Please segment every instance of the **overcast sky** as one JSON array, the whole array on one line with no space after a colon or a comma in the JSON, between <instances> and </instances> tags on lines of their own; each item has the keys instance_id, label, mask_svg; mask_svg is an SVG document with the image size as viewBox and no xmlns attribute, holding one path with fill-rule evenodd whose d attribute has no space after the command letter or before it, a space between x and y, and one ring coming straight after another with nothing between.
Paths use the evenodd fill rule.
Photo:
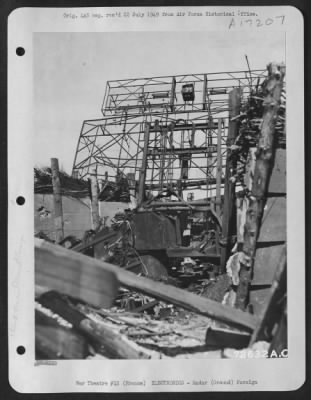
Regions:
<instances>
[{"instance_id":1,"label":"overcast sky","mask_svg":"<svg viewBox=\"0 0 311 400\"><path fill-rule=\"evenodd\" d=\"M50 166L50 157L57 157L61 167L70 174L83 119L101 118L101 107L107 80L180 74L242 70L247 69L245 54L247 54L252 69L264 69L269 61L285 61L285 38L282 32L255 32L247 35L243 32L218 33L210 32L130 32L114 33L34 33L34 81L35 157L34 164L38 166Z\"/></svg>"}]
</instances>

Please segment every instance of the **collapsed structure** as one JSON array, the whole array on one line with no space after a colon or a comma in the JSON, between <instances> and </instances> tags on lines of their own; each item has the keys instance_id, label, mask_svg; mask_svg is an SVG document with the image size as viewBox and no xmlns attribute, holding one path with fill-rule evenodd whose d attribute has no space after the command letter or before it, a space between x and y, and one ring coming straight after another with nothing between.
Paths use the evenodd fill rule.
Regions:
<instances>
[{"instance_id":1,"label":"collapsed structure","mask_svg":"<svg viewBox=\"0 0 311 400\"><path fill-rule=\"evenodd\" d=\"M70 243L71 250L62 250L36 243L36 284L55 290L44 293L38 287L37 312L43 319L49 318L43 310L46 306L73 325L70 327L82 334L94 335L105 349L105 356L131 358L172 356L165 348L146 341L146 326L136 333L136 345L123 336L116 326L105 326L108 320L134 321L119 314L123 311L141 315L140 325L146 325L147 313L158 316L161 309L167 309L167 303L172 304L169 317L179 321L180 306L192 312L190 320L198 313L207 319L201 321L205 337L196 338L194 347L201 346L204 352L228 348L244 348L263 341L271 351L286 349L286 203L285 66L272 63L265 70L159 77L108 82L102 110L104 118L84 121L78 142L73 169L73 177L83 179L91 176L93 229L78 244ZM136 201L136 206L115 215L111 227L101 226L98 214L98 201L112 198L127 202L130 197ZM163 325L149 335L157 338L181 331L180 327L163 329ZM95 325L85 327L72 322L75 312L78 320L91 319ZM84 253L99 260L92 263L77 253ZM38 352L44 353L44 338L41 334ZM131 272L148 277L137 276L133 280ZM111 311L106 309L112 305L119 306ZM114 338L115 342L107 341L105 336ZM193 294L197 290L204 298ZM67 267L64 271L60 258ZM151 354L146 349L158 350Z\"/></svg>"}]
</instances>

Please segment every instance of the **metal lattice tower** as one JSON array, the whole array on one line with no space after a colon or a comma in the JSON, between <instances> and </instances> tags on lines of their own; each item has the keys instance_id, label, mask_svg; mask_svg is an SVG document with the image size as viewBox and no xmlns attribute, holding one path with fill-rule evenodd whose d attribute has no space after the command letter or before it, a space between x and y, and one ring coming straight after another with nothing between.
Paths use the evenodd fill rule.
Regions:
<instances>
[{"instance_id":1,"label":"metal lattice tower","mask_svg":"<svg viewBox=\"0 0 311 400\"><path fill-rule=\"evenodd\" d=\"M202 74L195 74L108 81L102 107L103 118L94 120L85 120L82 126L73 165L73 175L84 179L96 168L98 177L114 178L118 172L128 176L133 187L137 187L143 168L145 188L156 192L171 188L181 193L185 190L204 190L207 194L218 188L223 179L226 151L226 142L228 122L228 92L237 87L243 88L244 96L249 94L250 88L265 77L265 70L253 70Z\"/></svg>"}]
</instances>

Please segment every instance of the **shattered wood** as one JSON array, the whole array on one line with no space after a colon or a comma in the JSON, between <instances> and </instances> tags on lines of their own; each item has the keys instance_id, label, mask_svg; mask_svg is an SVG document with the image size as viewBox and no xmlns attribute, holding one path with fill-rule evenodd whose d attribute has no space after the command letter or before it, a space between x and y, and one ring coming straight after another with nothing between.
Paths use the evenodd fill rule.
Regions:
<instances>
[{"instance_id":1,"label":"shattered wood","mask_svg":"<svg viewBox=\"0 0 311 400\"><path fill-rule=\"evenodd\" d=\"M94 226L79 237L67 236L56 246L46 233L40 231L35 242L36 270L36 359L149 359L182 358L234 358L236 349L283 350L287 345L286 267L286 146L285 123L286 107L285 66L271 62L268 66L268 75L257 79L257 83L246 88L230 87L228 120L220 116L204 125L207 134L211 128L218 130L217 176L193 182L187 179L191 154L199 154L202 150L194 145L199 125L185 123L185 130L191 126L190 147L174 148L172 144L174 129L181 128L173 122L168 126L160 126L158 122L144 124L145 141L142 154L143 166L140 170L139 181L117 168L115 182L108 180L108 172L98 188L97 173L93 177L92 211ZM170 157L175 152L179 159L183 178L173 183L165 182L164 161L160 161L159 183L146 181L146 169L151 157L160 156L160 152L151 152L149 140L157 131ZM106 226L106 217L98 218L98 201L130 201L130 191L134 191L138 204L130 209L121 209L112 217L110 226ZM76 192L77 198L90 191L90 182L71 178L61 173L61 195L67 195ZM191 192L185 201L182 190L207 187L216 183L216 195L207 194L207 198L194 200ZM50 190L51 172L47 170L36 170L36 193ZM226 163L221 165L221 135L224 130L228 130ZM206 151L216 151L206 136Z\"/></svg>"},{"instance_id":2,"label":"shattered wood","mask_svg":"<svg viewBox=\"0 0 311 400\"><path fill-rule=\"evenodd\" d=\"M160 310L166 309L168 305L162 304L159 310L153 310L154 314L140 313L142 314L132 313L116 307L108 310L104 309L97 309L81 303L76 300L55 292L48 292L39 296L36 300L36 324L41 327L43 319L50 321L48 325L58 326L58 329L66 330L69 337L77 343L82 340L84 352L71 346L71 349L63 348L58 349L59 358L68 358L69 353L74 358L95 358L99 355L110 358L144 358L148 359L171 358L188 358L192 357L205 358L222 358L224 346L229 343L221 339L217 345L216 337L227 331L228 336L246 338L242 343L246 342L249 335L244 331L235 330L231 331L225 325L222 329L208 318L177 308L170 307L170 314L162 318ZM43 346L45 332L40 328L36 341L36 345L41 353L53 351L48 342ZM230 344L239 348L241 346L235 338Z\"/></svg>"}]
</instances>

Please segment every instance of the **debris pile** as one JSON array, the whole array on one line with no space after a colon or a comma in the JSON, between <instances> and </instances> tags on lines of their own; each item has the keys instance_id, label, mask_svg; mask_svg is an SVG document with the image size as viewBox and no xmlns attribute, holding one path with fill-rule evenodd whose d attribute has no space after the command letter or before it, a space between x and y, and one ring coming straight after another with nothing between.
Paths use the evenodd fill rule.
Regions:
<instances>
[{"instance_id":1,"label":"debris pile","mask_svg":"<svg viewBox=\"0 0 311 400\"><path fill-rule=\"evenodd\" d=\"M81 198L86 197L90 195L90 185L88 181L72 177L63 171L59 171L60 180L61 184L62 194L65 195L77 198ZM36 194L53 194L52 176L52 172L50 167L46 167L44 168L34 168L34 190Z\"/></svg>"},{"instance_id":2,"label":"debris pile","mask_svg":"<svg viewBox=\"0 0 311 400\"><path fill-rule=\"evenodd\" d=\"M129 186L127 178L118 172L116 175L115 182L107 179L103 181L99 196L99 201L130 202ZM61 191L62 195L77 198L92 197L90 181L72 176L63 171L59 171ZM45 167L43 168L34 168L34 190L35 194L53 194L52 175L51 167Z\"/></svg>"},{"instance_id":3,"label":"debris pile","mask_svg":"<svg viewBox=\"0 0 311 400\"><path fill-rule=\"evenodd\" d=\"M77 300L54 291L50 291L42 294L36 298L36 324L38 331L36 339L36 348L37 358L45 359L48 355L52 358L144 358L222 358L224 350L229 343L223 344L213 336L220 336L221 326L216 324L208 318L152 299L148 297L148 302L143 306L128 310L128 302L123 304L124 307L113 307L109 309L98 309ZM54 347L52 342L47 344L43 337L46 323L54 327L53 332L68 337L71 341L70 350L66 347ZM227 329L227 335L236 335L236 343L230 343L237 348L247 345L248 333L244 331ZM127 348L122 350L117 348L98 333L106 329L115 339L120 341ZM130 298L139 300L133 292ZM54 351L54 357L50 356Z\"/></svg>"},{"instance_id":4,"label":"debris pile","mask_svg":"<svg viewBox=\"0 0 311 400\"><path fill-rule=\"evenodd\" d=\"M239 123L239 133L234 143L230 146L231 156L234 161L236 167L231 180L240 184L245 188L245 184L244 179L248 164L249 166L251 156L250 149L257 147L263 123L263 115L265 104L265 100L267 96L269 88L269 81L267 77L261 84L259 78L256 85L251 91L250 95L244 99L244 102L241 106L241 113L233 119ZM277 147L286 147L286 127L285 122L286 114L286 89L285 84L283 84L280 97L280 102L276 116L275 127L275 141Z\"/></svg>"},{"instance_id":5,"label":"debris pile","mask_svg":"<svg viewBox=\"0 0 311 400\"><path fill-rule=\"evenodd\" d=\"M103 181L102 187L98 196L99 201L103 201L130 202L129 183L127 177L122 174L118 171L115 178L115 182L107 180Z\"/></svg>"},{"instance_id":6,"label":"debris pile","mask_svg":"<svg viewBox=\"0 0 311 400\"><path fill-rule=\"evenodd\" d=\"M137 208L117 213L111 221L111 226L96 226L86 232L82 240L76 240L73 236L64 238L56 244L48 243L42 234L36 240L36 358L95 359L99 358L146 359L173 358L224 358L237 357L236 350L264 350L269 356L274 350L281 354L287 347L286 278L286 259L285 116L286 96L284 80L285 69L283 65L269 64L268 77L251 88L247 98L242 97L240 88L236 88L235 98L241 101L236 113L229 121L231 136L229 140L224 192L214 207L210 198L202 202L186 201L171 188L160 191L158 196L147 199L143 172L140 183L140 198ZM130 185L125 175L118 171L115 182L103 181L98 197L102 201L129 201ZM68 180L64 174L60 176L64 184L63 193L89 191L88 181ZM50 172L36 170L36 191L52 186ZM144 146L145 162L148 154L148 146ZM93 214L96 204L94 195L92 200ZM220 118L219 133L223 126Z\"/></svg>"}]
</instances>

